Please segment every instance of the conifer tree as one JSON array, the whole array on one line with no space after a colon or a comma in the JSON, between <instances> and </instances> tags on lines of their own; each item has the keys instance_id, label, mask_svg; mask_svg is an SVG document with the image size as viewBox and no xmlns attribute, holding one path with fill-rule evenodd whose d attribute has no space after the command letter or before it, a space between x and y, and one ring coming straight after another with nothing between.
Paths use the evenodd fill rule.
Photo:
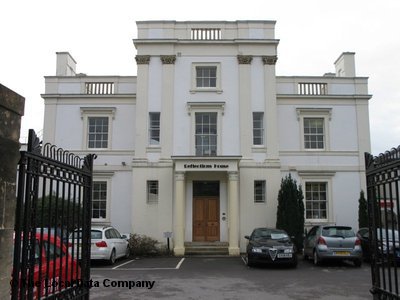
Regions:
<instances>
[{"instance_id":1,"label":"conifer tree","mask_svg":"<svg viewBox=\"0 0 400 300\"><path fill-rule=\"evenodd\" d=\"M285 230L288 234L290 236L294 237L294 241L296 245L298 251L300 251L303 247L304 218L304 211L303 194L301 186L297 187L297 183L290 174L281 180L281 186L278 195L278 202L277 217L276 228Z\"/></svg>"},{"instance_id":2,"label":"conifer tree","mask_svg":"<svg viewBox=\"0 0 400 300\"><path fill-rule=\"evenodd\" d=\"M359 228L366 227L368 227L368 215L367 200L365 199L364 192L365 191L361 190L360 194L358 210L358 224Z\"/></svg>"}]
</instances>

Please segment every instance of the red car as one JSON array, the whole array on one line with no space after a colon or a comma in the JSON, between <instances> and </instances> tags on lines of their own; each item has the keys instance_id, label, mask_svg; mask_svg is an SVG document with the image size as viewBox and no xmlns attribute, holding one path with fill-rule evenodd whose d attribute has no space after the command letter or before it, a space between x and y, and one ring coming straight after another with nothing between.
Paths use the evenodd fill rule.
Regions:
<instances>
[{"instance_id":1,"label":"red car","mask_svg":"<svg viewBox=\"0 0 400 300\"><path fill-rule=\"evenodd\" d=\"M59 293L80 283L81 274L81 270L76 259L73 258L66 245L64 245L59 237L45 233L41 234L40 232L36 233L35 249L35 259L33 281L29 283L27 278L25 284L20 280L18 292L18 299L24 299L28 294L28 290L33 289L33 299L39 299L43 297ZM29 269L25 277L29 277ZM23 292L22 285L26 286ZM21 269L19 273L21 278Z\"/></svg>"}]
</instances>

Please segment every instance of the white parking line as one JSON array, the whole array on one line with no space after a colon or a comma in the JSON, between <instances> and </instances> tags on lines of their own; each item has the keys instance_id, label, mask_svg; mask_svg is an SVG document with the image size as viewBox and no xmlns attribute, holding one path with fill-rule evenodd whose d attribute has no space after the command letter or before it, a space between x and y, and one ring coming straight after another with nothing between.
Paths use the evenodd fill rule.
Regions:
<instances>
[{"instance_id":1,"label":"white parking line","mask_svg":"<svg viewBox=\"0 0 400 300\"><path fill-rule=\"evenodd\" d=\"M139 270L143 271L144 270L175 270L180 269L181 266L185 258L182 258L175 267L159 267L141 268L119 268L136 260L134 259L130 260L114 267L112 268L102 268L98 270L115 270L117 269L123 271L131 270L132 271Z\"/></svg>"},{"instance_id":2,"label":"white parking line","mask_svg":"<svg viewBox=\"0 0 400 300\"><path fill-rule=\"evenodd\" d=\"M186 258L182 258L178 264L177 263L176 269L179 269L185 259Z\"/></svg>"},{"instance_id":3,"label":"white parking line","mask_svg":"<svg viewBox=\"0 0 400 300\"><path fill-rule=\"evenodd\" d=\"M135 260L133 259L131 260L130 260L126 262L114 267L113 269L112 267L113 270L118 268L131 262Z\"/></svg>"},{"instance_id":4,"label":"white parking line","mask_svg":"<svg viewBox=\"0 0 400 300\"><path fill-rule=\"evenodd\" d=\"M247 262L245 258L243 257L245 256L241 256L241 258L245 265L247 265Z\"/></svg>"}]
</instances>

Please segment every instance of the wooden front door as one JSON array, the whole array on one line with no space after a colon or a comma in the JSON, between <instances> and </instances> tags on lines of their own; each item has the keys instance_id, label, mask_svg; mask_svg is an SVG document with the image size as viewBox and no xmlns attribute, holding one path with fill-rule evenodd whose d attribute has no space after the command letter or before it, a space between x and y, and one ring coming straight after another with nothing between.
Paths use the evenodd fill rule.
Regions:
<instances>
[{"instance_id":1,"label":"wooden front door","mask_svg":"<svg viewBox=\"0 0 400 300\"><path fill-rule=\"evenodd\" d=\"M197 196L193 198L193 241L219 241L220 237L219 210L219 197L215 196Z\"/></svg>"}]
</instances>

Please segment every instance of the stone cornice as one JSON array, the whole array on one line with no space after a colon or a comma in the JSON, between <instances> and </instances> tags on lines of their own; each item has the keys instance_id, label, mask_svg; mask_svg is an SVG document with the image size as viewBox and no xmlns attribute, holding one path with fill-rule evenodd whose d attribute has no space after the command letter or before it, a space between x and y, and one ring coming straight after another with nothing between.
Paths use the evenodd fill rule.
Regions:
<instances>
[{"instance_id":1,"label":"stone cornice","mask_svg":"<svg viewBox=\"0 0 400 300\"><path fill-rule=\"evenodd\" d=\"M137 64L149 64L150 60L150 55L136 55L135 58Z\"/></svg>"},{"instance_id":2,"label":"stone cornice","mask_svg":"<svg viewBox=\"0 0 400 300\"><path fill-rule=\"evenodd\" d=\"M176 55L161 55L160 58L163 64L174 64L176 60Z\"/></svg>"},{"instance_id":3,"label":"stone cornice","mask_svg":"<svg viewBox=\"0 0 400 300\"><path fill-rule=\"evenodd\" d=\"M237 55L238 63L241 64L251 64L253 57L252 55Z\"/></svg>"},{"instance_id":4,"label":"stone cornice","mask_svg":"<svg viewBox=\"0 0 400 300\"><path fill-rule=\"evenodd\" d=\"M277 59L278 59L276 55L272 56L262 56L262 60L264 64L271 65L275 65L277 61Z\"/></svg>"}]
</instances>

